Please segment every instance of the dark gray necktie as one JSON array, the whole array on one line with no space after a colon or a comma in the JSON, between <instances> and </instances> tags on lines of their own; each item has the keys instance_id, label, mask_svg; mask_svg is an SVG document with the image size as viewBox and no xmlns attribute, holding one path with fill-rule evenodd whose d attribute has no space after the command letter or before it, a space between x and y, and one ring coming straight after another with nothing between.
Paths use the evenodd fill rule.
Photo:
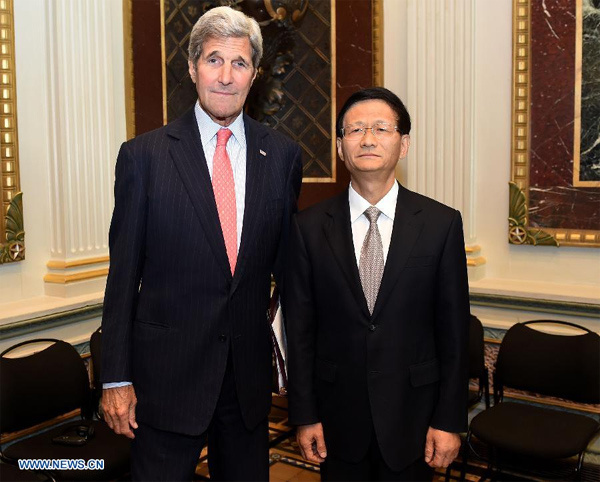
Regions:
<instances>
[{"instance_id":1,"label":"dark gray necktie","mask_svg":"<svg viewBox=\"0 0 600 482\"><path fill-rule=\"evenodd\" d=\"M364 213L370 223L368 231L365 237L361 251L359 263L359 275L370 314L372 314L377 297L384 269L383 247L380 233L377 224L377 220L382 211L371 205Z\"/></svg>"}]
</instances>

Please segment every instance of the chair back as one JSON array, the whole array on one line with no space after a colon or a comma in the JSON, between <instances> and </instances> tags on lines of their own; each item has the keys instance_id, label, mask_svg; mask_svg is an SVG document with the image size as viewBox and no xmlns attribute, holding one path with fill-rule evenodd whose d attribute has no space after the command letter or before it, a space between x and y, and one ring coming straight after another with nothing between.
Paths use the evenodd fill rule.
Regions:
<instances>
[{"instance_id":1,"label":"chair back","mask_svg":"<svg viewBox=\"0 0 600 482\"><path fill-rule=\"evenodd\" d=\"M471 314L470 316L469 335L469 356L468 360L469 366L469 378L480 378L485 370L484 349L484 331L481 321L475 316Z\"/></svg>"},{"instance_id":2,"label":"chair back","mask_svg":"<svg viewBox=\"0 0 600 482\"><path fill-rule=\"evenodd\" d=\"M550 320L537 320L529 322L515 324L505 334L498 353L494 383L494 391L501 393L504 386L508 386L545 395L563 398L582 403L600 403L600 336L584 327L572 323ZM571 326L586 331L580 335L561 335L544 333L529 326L538 323L548 323Z\"/></svg>"},{"instance_id":3,"label":"chair back","mask_svg":"<svg viewBox=\"0 0 600 482\"><path fill-rule=\"evenodd\" d=\"M85 364L79 354L71 344L55 339L36 339L20 343L9 348L0 354L0 433L16 431L29 427L79 408L85 410L89 401L89 382ZM51 345L36 353L18 358L8 358L6 355L18 347L39 342L52 342Z\"/></svg>"},{"instance_id":4,"label":"chair back","mask_svg":"<svg viewBox=\"0 0 600 482\"><path fill-rule=\"evenodd\" d=\"M95 412L98 412L99 405L102 394L101 371L101 339L102 337L101 326L91 335L90 342L90 351L92 364L91 375L93 394L92 403L92 407Z\"/></svg>"},{"instance_id":5,"label":"chair back","mask_svg":"<svg viewBox=\"0 0 600 482\"><path fill-rule=\"evenodd\" d=\"M90 342L90 351L92 363L92 383L94 387L101 386L101 340L102 336L101 327L100 327L91 335Z\"/></svg>"}]
</instances>

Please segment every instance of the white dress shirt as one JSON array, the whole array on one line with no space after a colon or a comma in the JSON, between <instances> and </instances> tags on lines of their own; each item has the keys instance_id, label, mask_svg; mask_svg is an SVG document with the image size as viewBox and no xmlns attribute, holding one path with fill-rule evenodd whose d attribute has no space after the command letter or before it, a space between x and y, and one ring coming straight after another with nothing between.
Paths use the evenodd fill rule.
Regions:
<instances>
[{"instance_id":1,"label":"white dress shirt","mask_svg":"<svg viewBox=\"0 0 600 482\"><path fill-rule=\"evenodd\" d=\"M245 202L246 180L246 142L243 113L240 113L236 119L227 128L233 132L227 143L226 148L232 165L236 202L237 246L238 254L241 240ZM222 126L213 121L197 102L194 109L208 170L212 181L213 167L213 160L217 142L217 133ZM104 383L102 388L112 388L130 385L130 381Z\"/></svg>"},{"instance_id":2,"label":"white dress shirt","mask_svg":"<svg viewBox=\"0 0 600 482\"><path fill-rule=\"evenodd\" d=\"M357 265L359 265L361 251L370 223L364 213L371 205L368 201L358 194L350 183L349 192L350 219L354 248ZM386 262L391 240L397 200L399 189L396 181L386 195L374 206L382 212L377 221L377 225L382 241L383 249L384 263Z\"/></svg>"}]
</instances>

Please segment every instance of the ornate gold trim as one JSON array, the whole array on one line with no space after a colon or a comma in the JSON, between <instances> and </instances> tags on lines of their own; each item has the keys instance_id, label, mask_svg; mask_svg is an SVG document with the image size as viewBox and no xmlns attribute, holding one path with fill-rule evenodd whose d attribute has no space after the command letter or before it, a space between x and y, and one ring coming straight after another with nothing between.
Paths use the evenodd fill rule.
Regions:
<instances>
[{"instance_id":1,"label":"ornate gold trim","mask_svg":"<svg viewBox=\"0 0 600 482\"><path fill-rule=\"evenodd\" d=\"M135 97L133 53L132 10L132 0L123 0L123 28L124 52L125 96L126 132L128 140L135 137Z\"/></svg>"},{"instance_id":2,"label":"ornate gold trim","mask_svg":"<svg viewBox=\"0 0 600 482\"><path fill-rule=\"evenodd\" d=\"M332 176L327 178L321 177L303 177L302 183L335 183L337 178L337 152L335 128L337 116L337 103L336 99L337 93L337 87L336 32L337 25L336 20L336 0L331 0L330 16L330 38L331 60L331 122L332 128L331 151L331 158L332 162L331 167Z\"/></svg>"},{"instance_id":3,"label":"ornate gold trim","mask_svg":"<svg viewBox=\"0 0 600 482\"><path fill-rule=\"evenodd\" d=\"M46 263L46 266L51 269L66 269L75 267L86 266L96 264L109 262L109 256L103 256L101 257L94 257L75 260L66 261L62 260L51 260Z\"/></svg>"},{"instance_id":4,"label":"ornate gold trim","mask_svg":"<svg viewBox=\"0 0 600 482\"><path fill-rule=\"evenodd\" d=\"M600 247L600 231L547 228L541 229L529 228L527 208L528 202L530 161L529 156L530 114L530 90L531 86L530 65L530 56L531 34L530 30L531 14L531 0L513 0L513 80L512 103L511 170L509 221L509 243L514 244L548 245L559 246L567 245L585 247Z\"/></svg>"},{"instance_id":5,"label":"ornate gold trim","mask_svg":"<svg viewBox=\"0 0 600 482\"><path fill-rule=\"evenodd\" d=\"M558 247L560 245L553 235L546 230L529 228L528 211L525 193L518 187L516 183L512 182L509 185L510 196L509 219L509 244L549 245Z\"/></svg>"},{"instance_id":6,"label":"ornate gold trim","mask_svg":"<svg viewBox=\"0 0 600 482\"><path fill-rule=\"evenodd\" d=\"M384 86L384 81L383 59L384 49L384 35L383 28L384 24L383 13L383 0L372 0L372 34L373 52L372 56L373 74L373 86Z\"/></svg>"},{"instance_id":7,"label":"ornate gold trim","mask_svg":"<svg viewBox=\"0 0 600 482\"><path fill-rule=\"evenodd\" d=\"M165 0L160 0L160 17L161 23L160 27L161 37L161 64L162 86L162 99L163 121L163 125L166 125L168 122L167 99L167 86L166 63L166 55L165 18Z\"/></svg>"},{"instance_id":8,"label":"ornate gold trim","mask_svg":"<svg viewBox=\"0 0 600 482\"><path fill-rule=\"evenodd\" d=\"M22 193L19 192L12 198L4 220L5 226L5 238L6 244L0 244L0 264L5 263L24 260L25 256L25 250L24 239L25 235L23 221Z\"/></svg>"},{"instance_id":9,"label":"ornate gold trim","mask_svg":"<svg viewBox=\"0 0 600 482\"><path fill-rule=\"evenodd\" d=\"M0 0L0 147L1 181L0 188L2 211L0 218L0 263L24 260L24 240L22 202L20 190L20 183L18 149L17 114L14 26L14 13L12 0Z\"/></svg>"},{"instance_id":10,"label":"ornate gold trim","mask_svg":"<svg viewBox=\"0 0 600 482\"><path fill-rule=\"evenodd\" d=\"M582 0L576 0L576 38L575 61L575 106L574 129L573 171L573 186L580 187L600 187L600 181L580 181L580 174L581 148L581 100L582 78L582 47L583 25L583 15Z\"/></svg>"},{"instance_id":11,"label":"ornate gold trim","mask_svg":"<svg viewBox=\"0 0 600 482\"><path fill-rule=\"evenodd\" d=\"M530 84L529 62L530 42L530 9L529 0L513 0L513 88L512 111L512 153L511 180L523 191L529 187L529 153L528 155L530 112L529 106Z\"/></svg>"},{"instance_id":12,"label":"ornate gold trim","mask_svg":"<svg viewBox=\"0 0 600 482\"><path fill-rule=\"evenodd\" d=\"M600 247L600 231L590 230L570 230L566 229L544 228L545 232L553 236L560 245L567 245L585 247Z\"/></svg>"},{"instance_id":13,"label":"ornate gold trim","mask_svg":"<svg viewBox=\"0 0 600 482\"><path fill-rule=\"evenodd\" d=\"M104 269L93 270L84 272L80 272L71 274L59 274L49 273L44 276L44 281L48 283L59 284L68 284L73 282L91 279L106 276L108 273L108 268L102 268Z\"/></svg>"},{"instance_id":14,"label":"ornate gold trim","mask_svg":"<svg viewBox=\"0 0 600 482\"><path fill-rule=\"evenodd\" d=\"M332 157L332 175L328 182L335 183L337 179L337 149L335 128L337 117L337 56L336 33L337 29L336 12L336 0L331 0L330 40L331 58L331 103L332 135Z\"/></svg>"}]
</instances>

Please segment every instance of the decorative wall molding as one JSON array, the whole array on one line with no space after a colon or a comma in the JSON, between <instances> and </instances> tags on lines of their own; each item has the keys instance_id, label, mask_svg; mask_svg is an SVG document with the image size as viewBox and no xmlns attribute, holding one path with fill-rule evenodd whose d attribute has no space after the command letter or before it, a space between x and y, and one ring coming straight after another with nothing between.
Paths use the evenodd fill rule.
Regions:
<instances>
[{"instance_id":1,"label":"decorative wall molding","mask_svg":"<svg viewBox=\"0 0 600 482\"><path fill-rule=\"evenodd\" d=\"M48 283L61 284L67 284L79 281L87 280L91 279L104 277L108 275L108 268L101 268L103 269L85 271L69 274L61 274L49 273L44 276L44 281Z\"/></svg>"},{"instance_id":2,"label":"decorative wall molding","mask_svg":"<svg viewBox=\"0 0 600 482\"><path fill-rule=\"evenodd\" d=\"M476 238L474 190L474 67L474 0L408 0L407 25L407 104L413 118L412 144L407 166L408 187L460 210L463 216L466 241L471 242Z\"/></svg>"},{"instance_id":3,"label":"decorative wall molding","mask_svg":"<svg viewBox=\"0 0 600 482\"><path fill-rule=\"evenodd\" d=\"M108 72L113 72L112 23L115 15L113 9L122 7L114 2L99 2L95 0L58 0L45 3L48 22L46 47L49 77L47 81L49 148L50 158L51 258L48 264L50 269L62 264L66 268L81 259L106 257L108 253L107 236L113 204L112 188L114 159L121 133L117 131L116 121L121 114L117 109L115 100L120 95ZM47 281L56 282L56 277L50 272ZM74 102L73 99L86 99L86 102Z\"/></svg>"},{"instance_id":4,"label":"decorative wall molding","mask_svg":"<svg viewBox=\"0 0 600 482\"><path fill-rule=\"evenodd\" d=\"M466 245L465 250L467 258L467 267L477 267L482 266L486 264L486 258L480 255L481 248L480 245Z\"/></svg>"},{"instance_id":5,"label":"decorative wall molding","mask_svg":"<svg viewBox=\"0 0 600 482\"><path fill-rule=\"evenodd\" d=\"M47 267L53 269L66 269L75 267L86 266L101 263L109 263L109 256L102 256L100 257L96 257L74 260L65 261L61 260L51 260L47 262Z\"/></svg>"},{"instance_id":6,"label":"decorative wall molding","mask_svg":"<svg viewBox=\"0 0 600 482\"><path fill-rule=\"evenodd\" d=\"M588 303L582 303L541 299L537 299L478 293L470 292L470 304L476 306L497 307L514 310L520 310L556 314L561 314L600 319L600 305ZM0 340L34 333L64 325L102 316L103 303L94 303L86 306L4 324L0 326ZM506 329L500 329L485 327L485 336L488 342L500 341Z\"/></svg>"},{"instance_id":7,"label":"decorative wall molding","mask_svg":"<svg viewBox=\"0 0 600 482\"><path fill-rule=\"evenodd\" d=\"M468 255L476 254L477 253L481 251L481 249L480 245L467 245L469 246L465 246L465 250Z\"/></svg>"},{"instance_id":8,"label":"decorative wall molding","mask_svg":"<svg viewBox=\"0 0 600 482\"><path fill-rule=\"evenodd\" d=\"M514 310L520 310L564 315L581 316L600 319L600 305L596 304L554 300L520 297L470 292L470 301L471 305L476 306L495 307Z\"/></svg>"},{"instance_id":9,"label":"decorative wall molding","mask_svg":"<svg viewBox=\"0 0 600 482\"><path fill-rule=\"evenodd\" d=\"M4 340L20 336L27 335L45 330L94 318L102 315L103 303L96 303L87 306L28 319L13 322L0 325L0 340Z\"/></svg>"},{"instance_id":10,"label":"decorative wall molding","mask_svg":"<svg viewBox=\"0 0 600 482\"><path fill-rule=\"evenodd\" d=\"M467 266L469 267L473 267L482 266L486 264L486 258L485 258L481 256L476 256L478 257L468 258L467 261Z\"/></svg>"}]
</instances>

